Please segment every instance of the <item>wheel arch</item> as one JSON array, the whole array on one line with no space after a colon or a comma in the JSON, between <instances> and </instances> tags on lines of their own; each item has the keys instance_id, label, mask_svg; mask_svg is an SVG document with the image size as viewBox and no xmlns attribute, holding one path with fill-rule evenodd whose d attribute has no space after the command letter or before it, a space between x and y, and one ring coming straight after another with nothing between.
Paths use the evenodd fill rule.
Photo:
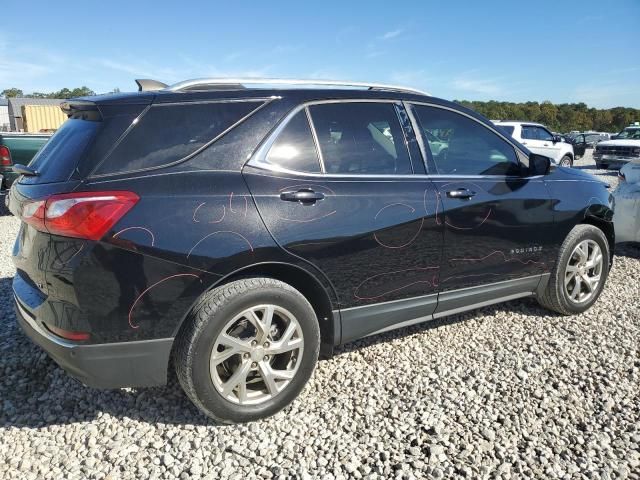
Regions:
<instances>
[{"instance_id":1,"label":"wheel arch","mask_svg":"<svg viewBox=\"0 0 640 480\"><path fill-rule=\"evenodd\" d=\"M334 305L337 305L337 299L331 287L323 285L314 274L299 266L282 262L264 262L243 267L226 275L210 285L195 301L184 316L180 320L174 332L177 339L188 317L204 296L212 290L223 285L242 278L253 277L267 277L276 279L288 284L297 290L308 300L315 312L318 319L321 336L321 355L325 357L331 356L333 348L340 336L340 329L339 318L334 316Z\"/></svg>"},{"instance_id":2,"label":"wheel arch","mask_svg":"<svg viewBox=\"0 0 640 480\"><path fill-rule=\"evenodd\" d=\"M615 232L613 223L593 214L589 214L588 211L584 219L581 223L591 225L601 230L604 234L607 239L608 244L609 248L609 255L610 265L613 261L614 252L615 244Z\"/></svg>"}]
</instances>

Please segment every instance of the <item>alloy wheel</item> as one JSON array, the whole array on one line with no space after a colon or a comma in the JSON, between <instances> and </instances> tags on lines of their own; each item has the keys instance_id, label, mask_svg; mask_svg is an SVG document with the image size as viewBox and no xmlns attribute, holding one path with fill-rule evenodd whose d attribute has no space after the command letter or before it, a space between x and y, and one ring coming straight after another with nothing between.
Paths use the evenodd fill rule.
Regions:
<instances>
[{"instance_id":1,"label":"alloy wheel","mask_svg":"<svg viewBox=\"0 0 640 480\"><path fill-rule=\"evenodd\" d=\"M302 360L304 341L302 330L296 317L284 308L271 304L253 306L243 311L227 323L216 339L210 357L210 377L217 391L227 400L240 405L256 405L270 400L285 389L294 377Z\"/></svg>"},{"instance_id":2,"label":"alloy wheel","mask_svg":"<svg viewBox=\"0 0 640 480\"><path fill-rule=\"evenodd\" d=\"M603 267L603 257L601 249L597 242L590 240L583 240L573 249L565 270L565 278L564 280L565 290L570 300L576 303L583 303L589 301L596 293L600 284Z\"/></svg>"}]
</instances>

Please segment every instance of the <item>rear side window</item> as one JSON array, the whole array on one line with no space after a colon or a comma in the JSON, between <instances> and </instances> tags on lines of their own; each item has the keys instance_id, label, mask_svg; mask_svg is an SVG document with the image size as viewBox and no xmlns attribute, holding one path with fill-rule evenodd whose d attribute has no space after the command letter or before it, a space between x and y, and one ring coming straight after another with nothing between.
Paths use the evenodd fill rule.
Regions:
<instances>
[{"instance_id":1,"label":"rear side window","mask_svg":"<svg viewBox=\"0 0 640 480\"><path fill-rule=\"evenodd\" d=\"M206 146L227 129L260 106L263 102L231 102L168 104L153 104L132 127L123 139L103 160L94 173L96 175L127 172L164 166L184 159Z\"/></svg>"},{"instance_id":2,"label":"rear side window","mask_svg":"<svg viewBox=\"0 0 640 480\"><path fill-rule=\"evenodd\" d=\"M291 119L280 133L270 149L266 157L265 162L279 167L302 172L318 173L320 170L319 160L306 113L306 110L302 110Z\"/></svg>"},{"instance_id":3,"label":"rear side window","mask_svg":"<svg viewBox=\"0 0 640 480\"><path fill-rule=\"evenodd\" d=\"M82 155L94 139L98 130L101 126L101 122L71 118L65 121L62 125L43 147L39 151L28 165L39 172L38 176L22 177L21 183L45 183L67 181Z\"/></svg>"},{"instance_id":4,"label":"rear side window","mask_svg":"<svg viewBox=\"0 0 640 480\"><path fill-rule=\"evenodd\" d=\"M347 102L313 105L309 108L321 151L326 173L349 174L412 174L412 168L404 137L394 104L388 103L369 103Z\"/></svg>"}]
</instances>

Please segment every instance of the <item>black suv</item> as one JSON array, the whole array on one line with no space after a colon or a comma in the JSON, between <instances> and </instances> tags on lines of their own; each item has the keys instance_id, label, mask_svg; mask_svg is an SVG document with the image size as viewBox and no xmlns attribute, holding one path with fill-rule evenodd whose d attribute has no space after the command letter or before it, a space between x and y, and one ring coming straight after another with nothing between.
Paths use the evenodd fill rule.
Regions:
<instances>
[{"instance_id":1,"label":"black suv","mask_svg":"<svg viewBox=\"0 0 640 480\"><path fill-rule=\"evenodd\" d=\"M548 158L533 154L481 116L461 106L408 89L379 85L261 81L258 85L237 81L204 80L183 82L170 87L145 81L141 92L82 98L62 105L69 118L28 166L17 167L23 174L10 190L9 209L23 221L12 253L17 270L13 283L18 319L26 333L62 367L86 385L105 388L152 386L165 383L171 362L187 395L203 412L221 422L243 422L270 415L292 402L312 373L319 354L330 355L334 347L354 339L502 301L535 295L541 304L561 314L581 313L595 302L603 288L612 260L614 240L611 199L605 184L578 170L551 166Z\"/></svg>"}]
</instances>

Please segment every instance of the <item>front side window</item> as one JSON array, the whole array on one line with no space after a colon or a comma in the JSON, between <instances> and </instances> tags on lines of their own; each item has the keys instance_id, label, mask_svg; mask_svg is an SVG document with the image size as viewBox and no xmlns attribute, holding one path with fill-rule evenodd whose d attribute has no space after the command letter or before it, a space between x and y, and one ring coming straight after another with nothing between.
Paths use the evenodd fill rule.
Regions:
<instances>
[{"instance_id":1,"label":"front side window","mask_svg":"<svg viewBox=\"0 0 640 480\"><path fill-rule=\"evenodd\" d=\"M446 109L420 105L413 106L421 128L425 137L439 174L470 175L516 175L519 171L519 166L514 148L500 136L484 126L468 117ZM429 133L433 134L438 131L440 138L446 141L446 148L441 148L429 141ZM438 153L434 147L440 148Z\"/></svg>"},{"instance_id":2,"label":"front side window","mask_svg":"<svg viewBox=\"0 0 640 480\"><path fill-rule=\"evenodd\" d=\"M318 140L326 173L345 174L412 174L412 168L404 137L394 105L390 103L359 102L346 102L312 105L309 109Z\"/></svg>"},{"instance_id":3,"label":"front side window","mask_svg":"<svg viewBox=\"0 0 640 480\"><path fill-rule=\"evenodd\" d=\"M521 128L521 137L524 139L529 139L533 140L538 138L536 132L536 128L532 126L524 126L524 124Z\"/></svg>"},{"instance_id":4,"label":"front side window","mask_svg":"<svg viewBox=\"0 0 640 480\"><path fill-rule=\"evenodd\" d=\"M540 127L535 127L535 129L537 133L537 139L544 141L551 141L553 140L553 136L549 131L544 128Z\"/></svg>"},{"instance_id":5,"label":"front side window","mask_svg":"<svg viewBox=\"0 0 640 480\"><path fill-rule=\"evenodd\" d=\"M302 172L315 173L320 172L320 167L317 153L305 109L301 110L291 119L280 133L266 155L265 162L272 165L288 169Z\"/></svg>"}]
</instances>

